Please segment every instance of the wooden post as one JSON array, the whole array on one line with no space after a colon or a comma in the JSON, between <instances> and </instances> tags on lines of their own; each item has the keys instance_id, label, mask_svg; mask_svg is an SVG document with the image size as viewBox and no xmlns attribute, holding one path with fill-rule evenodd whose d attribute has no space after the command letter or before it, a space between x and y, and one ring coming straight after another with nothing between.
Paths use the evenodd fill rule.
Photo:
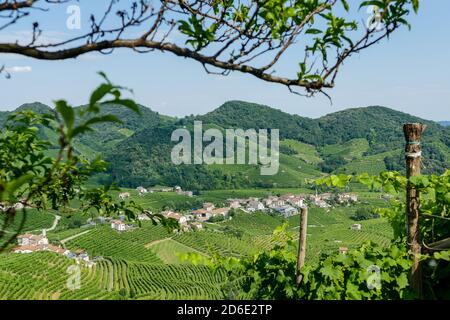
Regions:
<instances>
[{"instance_id":1,"label":"wooden post","mask_svg":"<svg viewBox=\"0 0 450 320\"><path fill-rule=\"evenodd\" d=\"M419 216L420 204L419 191L408 182L406 192L407 233L407 242L410 250L414 257L413 265L411 271L410 279L412 287L420 299L422 296L422 281L421 268L419 258L421 251L419 223ZM412 123L410 124L405 124L403 128L406 141L405 153L406 165L406 174L407 178L418 175L420 175L421 167L421 147L420 142L422 133L426 130L426 125L418 123Z\"/></svg>"},{"instance_id":2,"label":"wooden post","mask_svg":"<svg viewBox=\"0 0 450 320\"><path fill-rule=\"evenodd\" d=\"M307 226L308 213L308 209L306 205L301 208L300 220L299 237L299 244L297 262L297 275L296 282L298 286L301 282L302 280L301 269L305 264L306 248Z\"/></svg>"}]
</instances>

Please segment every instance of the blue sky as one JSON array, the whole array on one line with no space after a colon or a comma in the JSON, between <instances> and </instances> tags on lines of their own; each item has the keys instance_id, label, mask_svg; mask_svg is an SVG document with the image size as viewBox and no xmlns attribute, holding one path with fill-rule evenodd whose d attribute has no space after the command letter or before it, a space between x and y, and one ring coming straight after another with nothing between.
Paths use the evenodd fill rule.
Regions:
<instances>
[{"instance_id":1,"label":"blue sky","mask_svg":"<svg viewBox=\"0 0 450 320\"><path fill-rule=\"evenodd\" d=\"M333 99L333 105L323 96L307 98L292 94L283 86L267 83L248 75L234 73L227 77L206 74L203 68L196 62L161 53L138 54L125 50L118 50L113 55L103 56L93 54L72 60L52 62L41 61L9 55L0 55L0 65L4 65L14 71L10 80L0 78L0 110L11 110L24 103L38 101L48 104L54 99L65 98L74 105L86 103L90 91L101 81L96 72L102 70L116 83L133 88L136 101L164 114L180 116L208 112L229 100L242 100L266 104L287 112L315 118L328 113L352 107L360 107L372 105L382 105L432 120L450 120L450 82L448 78L450 71L450 42L447 37L450 26L450 1L436 0L421 1L420 15L411 17L412 31L403 28L388 40L350 59L342 69L335 88L328 92ZM52 19L45 22L53 37L67 35L65 12L52 13ZM284 61L282 68L297 67L297 61ZM25 25L20 25L9 31L17 34L26 30ZM0 34L0 42L12 35L3 30ZM83 24L88 18L81 8ZM97 6L105 1L95 1Z\"/></svg>"}]
</instances>

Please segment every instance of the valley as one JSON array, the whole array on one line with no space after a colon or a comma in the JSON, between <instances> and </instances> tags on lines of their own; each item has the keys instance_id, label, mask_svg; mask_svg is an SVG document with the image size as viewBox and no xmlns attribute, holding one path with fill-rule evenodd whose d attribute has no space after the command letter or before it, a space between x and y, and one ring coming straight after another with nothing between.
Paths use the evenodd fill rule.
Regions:
<instances>
[{"instance_id":1,"label":"valley","mask_svg":"<svg viewBox=\"0 0 450 320\"><path fill-rule=\"evenodd\" d=\"M141 105L141 116L107 105L104 110L118 116L124 123L96 125L97 131L81 136L73 146L77 155L89 159L101 155L109 164L106 172L92 176L88 184L95 186L116 182L121 189L111 193L114 199L134 202L146 210L176 217L180 222L181 230L174 232L145 219L132 220L122 217L103 217L96 212L82 213L80 203L72 202L69 207L58 210L28 210L21 233L39 235L43 229L50 244L60 248L60 253L41 249L31 253L14 253L14 243L0 257L0 299L222 299L245 298L245 294L229 290L227 274L222 270L213 270L204 263L216 255L227 257L249 257L258 252L270 250L278 241L272 232L284 224L287 237L298 243L299 219L298 212L284 216L265 202L264 209L249 210L253 202L263 202L271 197L288 199L290 194L300 197L309 207L306 259L310 265L319 262L323 254L335 253L356 248L368 240L384 247L389 246L393 236L393 230L385 218L377 216L361 219L354 218L373 214L374 208L387 207L390 203L381 191L372 191L359 184L352 184L344 191L314 186L313 180L331 173L359 174L365 172L375 174L387 170L403 170L403 140L401 123L420 120L430 126L424 139L425 172L440 173L450 164L450 141L449 128L383 107L374 107L351 109L314 119L291 115L269 107L233 100L207 114L178 119L161 115ZM205 128L243 128L280 128L280 168L275 176L261 176L260 165L173 165L170 160L170 135L177 127L192 130L193 120L203 121ZM229 209L220 219L188 218L204 208L206 204ZM80 288L73 290L66 284L72 275L68 270L71 265L79 268ZM17 110L32 110L39 113L52 112L47 106L37 103L23 106ZM41 127L40 134L56 147L58 137ZM14 221L4 233L11 235L20 224L22 216L19 210ZM357 195L357 201L340 203L334 199L345 194ZM237 200L242 205L231 210L230 199ZM8 113L0 113L1 128ZM185 193L172 191L176 185ZM186 224L181 223L180 217L188 219ZM57 150L51 148L47 152L52 155Z\"/></svg>"},{"instance_id":2,"label":"valley","mask_svg":"<svg viewBox=\"0 0 450 320\"><path fill-rule=\"evenodd\" d=\"M55 253L42 251L29 254L8 253L0 255L0 298L5 299L220 299L228 298L222 287L227 281L224 274L188 260L186 254L195 253L205 258L218 254L225 256L248 256L262 250L268 250L274 243L272 231L280 225L287 222L287 231L295 240L298 235L299 216L295 215L287 219L262 212L248 213L239 210L231 220L214 223L204 222L202 230L178 233L172 233L160 225L154 226L151 222L143 221L141 227L123 233L112 230L109 224L87 225L88 217L63 215L62 224L47 233L50 242L71 250L85 250L90 257L98 259L92 267L81 265L81 289L72 291L66 287L67 269L72 263L70 259ZM387 203L376 193L361 194L360 203L347 207L337 207L329 211L311 206L309 220L307 258L310 262L317 261L322 253L332 253L343 247L353 248L368 240L387 246L392 238L392 231L388 223L382 218L358 222L363 226L360 231L350 230L350 226L356 222L350 218L358 208L368 208L369 204L378 205ZM154 193L140 197L135 190L129 190L132 199L154 210L160 209L166 199L171 199L171 204L198 201L186 196L180 196L168 192ZM269 193L263 190L245 190L241 192L225 190L206 192L202 196L202 201L222 201L228 196L261 196ZM50 218L45 221L36 218L27 221L24 232L34 232L40 228L48 228L53 222ZM83 226L68 228L67 220L81 219ZM292 189L277 189L278 194L290 193ZM40 217L45 217L45 213L37 213ZM21 291L24 285L28 289Z\"/></svg>"}]
</instances>

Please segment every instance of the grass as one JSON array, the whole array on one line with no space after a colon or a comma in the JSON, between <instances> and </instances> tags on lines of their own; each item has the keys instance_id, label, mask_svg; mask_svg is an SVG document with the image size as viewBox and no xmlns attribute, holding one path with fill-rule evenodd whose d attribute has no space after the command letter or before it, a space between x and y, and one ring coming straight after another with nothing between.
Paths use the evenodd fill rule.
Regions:
<instances>
[{"instance_id":1,"label":"grass","mask_svg":"<svg viewBox=\"0 0 450 320\"><path fill-rule=\"evenodd\" d=\"M303 185L305 183L305 179L317 178L322 175L315 164L319 159L313 159L313 155L310 155L310 162L309 162L298 155L288 155L280 153L278 173L272 175L262 175L261 172L260 167L255 165L222 165L216 164L207 166L213 170L218 170L225 175L239 175L244 179L254 183L258 183L275 187L279 186L288 187L294 187ZM297 148L301 148L301 146L297 146Z\"/></svg>"},{"instance_id":2,"label":"grass","mask_svg":"<svg viewBox=\"0 0 450 320\"><path fill-rule=\"evenodd\" d=\"M384 162L385 157L395 154L400 152L400 150L391 151L356 159L345 165L341 167L336 171L341 173L354 174L368 173L372 175L375 175L383 171L386 171L387 169Z\"/></svg>"},{"instance_id":3,"label":"grass","mask_svg":"<svg viewBox=\"0 0 450 320\"><path fill-rule=\"evenodd\" d=\"M323 161L320 156L318 152L314 146L290 139L287 139L280 142L280 145L284 145L289 147L297 152L298 153L294 156L301 159L307 163L310 164L317 164Z\"/></svg>"},{"instance_id":4,"label":"grass","mask_svg":"<svg viewBox=\"0 0 450 320\"><path fill-rule=\"evenodd\" d=\"M155 253L160 260L167 264L173 264L186 263L186 261L183 261L182 256L183 254L192 253L198 253L200 252L192 248L174 240L170 238L167 238L162 240L152 243L146 246L149 249Z\"/></svg>"},{"instance_id":5,"label":"grass","mask_svg":"<svg viewBox=\"0 0 450 320\"><path fill-rule=\"evenodd\" d=\"M361 158L365 152L369 150L369 144L367 140L363 138L359 139L353 139L343 144L337 144L324 146L321 151L323 155L340 155L348 161L350 161L356 158Z\"/></svg>"}]
</instances>

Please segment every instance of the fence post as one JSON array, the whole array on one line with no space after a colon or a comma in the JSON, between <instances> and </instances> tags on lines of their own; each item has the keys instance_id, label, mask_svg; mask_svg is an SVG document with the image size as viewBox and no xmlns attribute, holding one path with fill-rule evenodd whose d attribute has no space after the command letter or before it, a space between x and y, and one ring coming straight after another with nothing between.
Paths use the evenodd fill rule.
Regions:
<instances>
[{"instance_id":1,"label":"fence post","mask_svg":"<svg viewBox=\"0 0 450 320\"><path fill-rule=\"evenodd\" d=\"M419 191L408 182L406 190L406 202L407 224L407 243L411 252L414 256L413 264L410 276L411 286L420 299L422 296L422 281L421 268L419 258L421 251L419 221L420 200L419 195ZM406 140L405 154L406 164L406 175L408 179L413 176L420 175L421 167L421 147L420 143L422 134L427 126L419 123L410 123L403 126L404 135Z\"/></svg>"},{"instance_id":2,"label":"fence post","mask_svg":"<svg viewBox=\"0 0 450 320\"><path fill-rule=\"evenodd\" d=\"M307 226L308 212L308 208L305 204L301 209L300 219L299 238L299 244L297 260L297 275L296 282L298 286L301 282L303 277L302 276L300 272L305 263L306 249Z\"/></svg>"}]
</instances>

